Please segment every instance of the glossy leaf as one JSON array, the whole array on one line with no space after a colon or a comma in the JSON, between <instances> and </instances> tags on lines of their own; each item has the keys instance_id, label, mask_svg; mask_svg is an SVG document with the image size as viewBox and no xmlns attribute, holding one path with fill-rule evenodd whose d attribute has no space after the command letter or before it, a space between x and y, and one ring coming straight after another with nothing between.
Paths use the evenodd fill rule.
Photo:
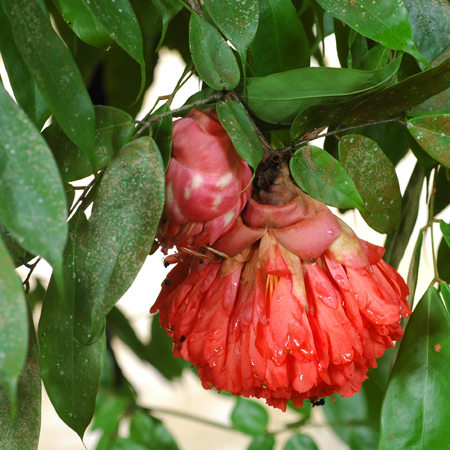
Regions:
<instances>
[{"instance_id":1,"label":"glossy leaf","mask_svg":"<svg viewBox=\"0 0 450 450\"><path fill-rule=\"evenodd\" d=\"M235 57L231 49L217 30L203 19L196 14L192 13L189 26L189 44L194 64L201 78L211 87L216 90L232 90L238 85L240 78L239 68Z\"/></svg>"},{"instance_id":2,"label":"glossy leaf","mask_svg":"<svg viewBox=\"0 0 450 450\"><path fill-rule=\"evenodd\" d=\"M437 258L437 264L439 276L440 278L450 284L450 266L447 261L450 261L450 248L444 238L442 238L438 249Z\"/></svg>"},{"instance_id":3,"label":"glossy leaf","mask_svg":"<svg viewBox=\"0 0 450 450\"><path fill-rule=\"evenodd\" d=\"M123 50L124 50L141 66L141 84L138 99L144 90L146 76L144 55L143 54L143 42L142 33L136 16L128 0L117 0L113 1L105 0L82 0L83 3L96 19Z\"/></svg>"},{"instance_id":4,"label":"glossy leaf","mask_svg":"<svg viewBox=\"0 0 450 450\"><path fill-rule=\"evenodd\" d=\"M44 140L25 114L16 104L0 85L0 220L22 247L36 255L46 258L58 272L62 263L62 255L67 235L67 226L66 222L67 212L64 191L55 162Z\"/></svg>"},{"instance_id":5,"label":"glossy leaf","mask_svg":"<svg viewBox=\"0 0 450 450\"><path fill-rule=\"evenodd\" d=\"M130 140L135 128L132 122L132 118L126 113L118 109L106 106L95 106L95 151L98 163L98 168L102 169L106 167L120 148ZM56 121L44 130L42 134L52 151L64 183L85 178L93 173L91 165L83 152L67 136Z\"/></svg>"},{"instance_id":6,"label":"glossy leaf","mask_svg":"<svg viewBox=\"0 0 450 450\"><path fill-rule=\"evenodd\" d=\"M381 119L394 116L408 110L413 107L422 103L427 99L445 90L450 87L450 58L449 58L436 67L412 76L377 93L356 107L344 118L343 123L347 125L356 125L369 123Z\"/></svg>"},{"instance_id":7,"label":"glossy leaf","mask_svg":"<svg viewBox=\"0 0 450 450\"><path fill-rule=\"evenodd\" d=\"M264 434L269 420L269 416L265 408L256 402L242 398L237 398L235 407L232 412L231 417L233 428L238 430L248 435L257 436Z\"/></svg>"},{"instance_id":8,"label":"glossy leaf","mask_svg":"<svg viewBox=\"0 0 450 450\"><path fill-rule=\"evenodd\" d=\"M352 97L374 89L386 83L396 72L401 61L397 59L381 69L374 71L362 71L351 69L342 69L322 67L301 68L271 75L261 78L248 78L249 84L246 89L245 101L251 112L264 121L271 123L290 124L299 113L309 106L324 103L330 103L347 100Z\"/></svg>"},{"instance_id":9,"label":"glossy leaf","mask_svg":"<svg viewBox=\"0 0 450 450\"><path fill-rule=\"evenodd\" d=\"M431 2L424 2L420 0L404 0L404 3L409 13L409 17L416 45L421 54L430 62L444 49L450 44L450 36L448 32L450 25L450 6L447 0L435 0Z\"/></svg>"},{"instance_id":10,"label":"glossy leaf","mask_svg":"<svg viewBox=\"0 0 450 450\"><path fill-rule=\"evenodd\" d=\"M16 383L26 359L28 342L28 322L26 305L26 301L20 280L14 271L15 268L8 251L0 238L0 297L2 306L0 309L0 386L4 387L12 400L13 405L16 401Z\"/></svg>"},{"instance_id":11,"label":"glossy leaf","mask_svg":"<svg viewBox=\"0 0 450 450\"><path fill-rule=\"evenodd\" d=\"M407 124L408 131L425 151L432 157L446 167L450 169L450 115L445 114L439 115L421 116L410 120Z\"/></svg>"},{"instance_id":12,"label":"glossy leaf","mask_svg":"<svg viewBox=\"0 0 450 450\"><path fill-rule=\"evenodd\" d=\"M11 450L34 450L38 447L41 424L41 381L39 355L34 328L30 313L28 318L29 328L28 355L24 366L19 377L17 385L17 414L13 423L10 421L11 417L11 400L5 388L0 387L0 448Z\"/></svg>"},{"instance_id":13,"label":"glossy leaf","mask_svg":"<svg viewBox=\"0 0 450 450\"><path fill-rule=\"evenodd\" d=\"M420 230L412 255L408 273L407 282L410 292L408 298L408 302L411 308L414 304L415 293L417 285L420 262L422 250L423 238L423 232L424 231Z\"/></svg>"},{"instance_id":14,"label":"glossy leaf","mask_svg":"<svg viewBox=\"0 0 450 450\"><path fill-rule=\"evenodd\" d=\"M156 143L161 154L164 166L164 170L166 170L168 166L170 159L172 146L172 142L173 120L171 116L167 116L159 121L152 125L152 136ZM157 110L155 112L152 116L170 111L170 107L168 104L164 104Z\"/></svg>"},{"instance_id":15,"label":"glossy leaf","mask_svg":"<svg viewBox=\"0 0 450 450\"><path fill-rule=\"evenodd\" d=\"M89 159L94 171L97 165L94 150L94 109L79 71L70 52L60 39L35 0L2 0L3 8L10 22L15 43L32 75L44 99L54 116L70 139L84 152Z\"/></svg>"},{"instance_id":16,"label":"glossy leaf","mask_svg":"<svg viewBox=\"0 0 450 450\"><path fill-rule=\"evenodd\" d=\"M297 150L290 162L290 167L291 173L294 179L301 188L313 197L331 206L342 208L357 208L363 211L365 209L363 201L354 183L340 163L325 151L315 146L307 146L302 148L305 149L310 149L312 153L312 158L315 171L311 171L302 154L302 149L301 149Z\"/></svg>"},{"instance_id":17,"label":"glossy leaf","mask_svg":"<svg viewBox=\"0 0 450 450\"><path fill-rule=\"evenodd\" d=\"M414 228L416 222L419 209L421 193L423 188L423 183L425 176L425 172L421 165L417 162L406 189L403 197L402 204L401 220L399 228L389 235L386 240L384 246L386 250L383 258L388 264L397 269L403 256Z\"/></svg>"},{"instance_id":18,"label":"glossy leaf","mask_svg":"<svg viewBox=\"0 0 450 450\"><path fill-rule=\"evenodd\" d=\"M204 3L209 14L221 31L237 50L241 57L243 66L246 60L245 55L246 51L249 47L255 36L258 26L258 0L249 0L245 1L233 0L229 0L225 2L221 0L205 0Z\"/></svg>"},{"instance_id":19,"label":"glossy leaf","mask_svg":"<svg viewBox=\"0 0 450 450\"><path fill-rule=\"evenodd\" d=\"M71 0L53 0L58 10L65 21L79 38L88 44L99 48L103 50L107 50L112 45L113 39L83 2Z\"/></svg>"},{"instance_id":20,"label":"glossy leaf","mask_svg":"<svg viewBox=\"0 0 450 450\"><path fill-rule=\"evenodd\" d=\"M97 338L102 329L105 315L130 287L150 251L164 203L164 175L161 157L154 141L144 136L131 142L121 149L104 173L89 222L88 254L86 260L86 270L89 275L89 287L92 310L92 330L87 329L84 341Z\"/></svg>"},{"instance_id":21,"label":"glossy leaf","mask_svg":"<svg viewBox=\"0 0 450 450\"><path fill-rule=\"evenodd\" d=\"M450 388L450 382L448 375L450 368L450 321L448 313L438 292L434 287L430 287L420 301L409 321L394 368L391 375L384 400L381 419L381 435L378 449L382 450L396 448L436 449L445 448L450 440L450 430L448 426L448 417L450 413L450 408L446 394Z\"/></svg>"},{"instance_id":22,"label":"glossy leaf","mask_svg":"<svg viewBox=\"0 0 450 450\"><path fill-rule=\"evenodd\" d=\"M295 434L286 444L283 450L318 450L317 446L313 439L307 435L301 434Z\"/></svg>"},{"instance_id":23,"label":"glossy leaf","mask_svg":"<svg viewBox=\"0 0 450 450\"><path fill-rule=\"evenodd\" d=\"M14 41L10 24L4 12L0 1L0 52L17 102L40 131L49 116L50 112L41 95L28 69Z\"/></svg>"},{"instance_id":24,"label":"glossy leaf","mask_svg":"<svg viewBox=\"0 0 450 450\"><path fill-rule=\"evenodd\" d=\"M442 220L440 222L440 228L443 234L443 236L449 247L450 247L450 225L449 225Z\"/></svg>"},{"instance_id":25,"label":"glossy leaf","mask_svg":"<svg viewBox=\"0 0 450 450\"><path fill-rule=\"evenodd\" d=\"M368 211L361 214L370 227L380 233L390 233L398 228L401 218L401 207L402 199L398 179L394 167L375 141L356 134L351 134L343 137L339 144L339 153L341 163L354 182L361 196Z\"/></svg>"},{"instance_id":26,"label":"glossy leaf","mask_svg":"<svg viewBox=\"0 0 450 450\"><path fill-rule=\"evenodd\" d=\"M52 278L43 303L38 334L41 354L42 378L51 401L60 418L82 438L94 414L96 398L103 366L105 347L104 327L97 340L89 345L84 345L84 336L89 324L91 306L89 294L86 288L88 275L85 264L87 252L88 223L83 211L79 210L70 222L69 238L64 253L64 271L65 297L61 296L56 288L55 280Z\"/></svg>"},{"instance_id":27,"label":"glossy leaf","mask_svg":"<svg viewBox=\"0 0 450 450\"><path fill-rule=\"evenodd\" d=\"M253 126L244 109L241 105L231 100L227 100L224 102L220 101L217 105L217 112L221 123L230 137L237 152L255 171L262 160L263 154L263 149Z\"/></svg>"},{"instance_id":28,"label":"glossy leaf","mask_svg":"<svg viewBox=\"0 0 450 450\"><path fill-rule=\"evenodd\" d=\"M341 21L363 35L391 49L404 51L410 54L427 66L427 62L414 45L414 40L410 22L409 21L408 12L404 4L395 0L379 0L373 3L373 0L345 0L340 2L336 2L332 0L317 0L320 5L328 12Z\"/></svg>"},{"instance_id":29,"label":"glossy leaf","mask_svg":"<svg viewBox=\"0 0 450 450\"><path fill-rule=\"evenodd\" d=\"M310 60L310 55L309 46L303 26L297 15L295 8L290 0L259 0L259 23L256 35L251 45L251 50L253 58L252 68L256 76L266 76L271 74L309 66Z\"/></svg>"},{"instance_id":30,"label":"glossy leaf","mask_svg":"<svg viewBox=\"0 0 450 450\"><path fill-rule=\"evenodd\" d=\"M273 436L274 435L258 435L260 436L256 436L250 445L247 450L273 450L273 449L275 445L275 440Z\"/></svg>"},{"instance_id":31,"label":"glossy leaf","mask_svg":"<svg viewBox=\"0 0 450 450\"><path fill-rule=\"evenodd\" d=\"M183 7L182 3L175 0L152 0L152 2L158 11L161 16L163 25L161 38L157 48L159 49L163 42L167 31L169 22L178 14Z\"/></svg>"}]
</instances>

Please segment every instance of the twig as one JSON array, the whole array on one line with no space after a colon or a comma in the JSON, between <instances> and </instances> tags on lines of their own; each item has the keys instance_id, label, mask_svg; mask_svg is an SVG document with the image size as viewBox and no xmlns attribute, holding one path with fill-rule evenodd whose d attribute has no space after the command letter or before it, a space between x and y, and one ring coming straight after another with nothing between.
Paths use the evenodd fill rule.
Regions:
<instances>
[{"instance_id":1,"label":"twig","mask_svg":"<svg viewBox=\"0 0 450 450\"><path fill-rule=\"evenodd\" d=\"M30 270L22 284L25 286L25 293L29 295L30 290L30 286L29 282L32 274L34 270L42 258L40 257L32 264L27 263L24 258L21 257L20 259L25 267L29 268Z\"/></svg>"},{"instance_id":2,"label":"twig","mask_svg":"<svg viewBox=\"0 0 450 450\"><path fill-rule=\"evenodd\" d=\"M138 137L148 128L154 123L166 117L200 106L210 103L216 102L223 99L225 94L223 92L219 92L215 91L210 97L204 98L192 103L184 105L182 107L156 115L152 117L147 121L133 120L133 123L142 124L141 128L135 132L132 139L136 139Z\"/></svg>"},{"instance_id":3,"label":"twig","mask_svg":"<svg viewBox=\"0 0 450 450\"><path fill-rule=\"evenodd\" d=\"M98 173L98 177L93 179L88 185L81 188L83 191L81 195L76 202L72 207L69 212L68 217L68 219L70 219L72 215L76 210L78 207L84 200L91 189L101 178L106 169L103 169Z\"/></svg>"}]
</instances>

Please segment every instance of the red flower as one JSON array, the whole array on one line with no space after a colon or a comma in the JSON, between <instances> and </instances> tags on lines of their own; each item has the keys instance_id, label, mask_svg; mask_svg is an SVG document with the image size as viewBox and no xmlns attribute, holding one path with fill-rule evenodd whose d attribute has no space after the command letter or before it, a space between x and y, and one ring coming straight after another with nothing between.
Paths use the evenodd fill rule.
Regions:
<instances>
[{"instance_id":1,"label":"red flower","mask_svg":"<svg viewBox=\"0 0 450 450\"><path fill-rule=\"evenodd\" d=\"M187 255L169 274L170 286L165 284L151 312L160 311L160 322L174 341L174 356L181 356L196 366L204 387L208 389L213 387L247 397L265 398L268 404L284 410L289 399L299 408L305 399L315 400L336 392L345 397L358 392L370 367L377 367L376 360L403 335L399 320L411 313L406 300L408 288L398 273L381 259L384 249L359 239L346 224L334 216L324 204L313 199L291 183L285 167L268 191L255 194L231 231L215 243L213 251L203 250L204 256Z\"/></svg>"},{"instance_id":2,"label":"red flower","mask_svg":"<svg viewBox=\"0 0 450 450\"><path fill-rule=\"evenodd\" d=\"M165 250L174 246L194 248L206 244L212 244L232 228L236 219L251 196L250 182L252 175L248 165L238 155L228 135L218 120L216 112L211 109L203 111L194 110L184 118L175 122L173 128L172 155L166 174L166 199L163 215L158 230L158 239Z\"/></svg>"}]
</instances>

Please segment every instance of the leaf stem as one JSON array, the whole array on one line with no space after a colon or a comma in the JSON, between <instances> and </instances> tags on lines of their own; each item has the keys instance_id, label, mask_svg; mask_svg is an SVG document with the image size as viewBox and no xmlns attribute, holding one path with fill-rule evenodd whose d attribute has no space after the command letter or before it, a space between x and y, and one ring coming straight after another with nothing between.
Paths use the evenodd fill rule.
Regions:
<instances>
[{"instance_id":1,"label":"leaf stem","mask_svg":"<svg viewBox=\"0 0 450 450\"><path fill-rule=\"evenodd\" d=\"M36 261L32 264L25 262L24 258L20 258L24 266L31 270L29 270L29 272L26 277L22 284L25 286L25 294L29 294L30 289L30 285L29 282L32 274L34 270L42 258L38 257Z\"/></svg>"}]
</instances>

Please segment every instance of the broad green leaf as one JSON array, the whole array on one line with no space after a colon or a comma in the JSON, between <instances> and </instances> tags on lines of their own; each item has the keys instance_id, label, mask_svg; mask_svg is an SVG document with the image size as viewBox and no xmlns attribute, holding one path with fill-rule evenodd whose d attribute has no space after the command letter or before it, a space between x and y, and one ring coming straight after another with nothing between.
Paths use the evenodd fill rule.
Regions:
<instances>
[{"instance_id":1,"label":"broad green leaf","mask_svg":"<svg viewBox=\"0 0 450 450\"><path fill-rule=\"evenodd\" d=\"M162 44L164 40L167 31L168 25L172 18L178 14L183 7L182 3L175 0L152 0L152 2L162 17L162 21L163 25L161 38L157 50L158 50Z\"/></svg>"},{"instance_id":2,"label":"broad green leaf","mask_svg":"<svg viewBox=\"0 0 450 450\"><path fill-rule=\"evenodd\" d=\"M266 76L271 74L309 66L310 60L310 54L309 47L305 32L296 12L295 8L290 0L260 0L259 5L259 23L256 35L250 47L253 58L252 68L256 76Z\"/></svg>"},{"instance_id":3,"label":"broad green leaf","mask_svg":"<svg viewBox=\"0 0 450 450\"><path fill-rule=\"evenodd\" d=\"M5 12L10 22L15 43L32 75L45 101L58 122L69 137L76 145L80 147L89 159L95 172L97 164L94 149L94 123L95 115L92 103L78 69L69 50L60 39L35 0L1 0Z\"/></svg>"},{"instance_id":4,"label":"broad green leaf","mask_svg":"<svg viewBox=\"0 0 450 450\"><path fill-rule=\"evenodd\" d=\"M64 247L67 235L67 226L66 222L67 212L64 191L55 162L50 151L41 135L28 118L0 85L0 220L19 244L33 254L42 256L50 262L56 271L60 271Z\"/></svg>"},{"instance_id":5,"label":"broad green leaf","mask_svg":"<svg viewBox=\"0 0 450 450\"><path fill-rule=\"evenodd\" d=\"M131 285L142 266L151 248L164 203L164 175L161 157L154 141L146 136L135 140L124 146L109 165L104 173L89 222L88 254L86 260L86 275L89 275L89 288L92 311L92 330L87 329L85 339L95 339L101 331L105 316Z\"/></svg>"},{"instance_id":6,"label":"broad green leaf","mask_svg":"<svg viewBox=\"0 0 450 450\"><path fill-rule=\"evenodd\" d=\"M402 341L399 353L388 384L383 404L381 419L381 434L378 449L384 450L412 448L422 450L445 448L450 440L450 429L447 424L450 413L450 406L446 394L450 389L450 380L448 376L450 369L450 321L448 313L438 292L434 287L429 287L412 314Z\"/></svg>"},{"instance_id":7,"label":"broad green leaf","mask_svg":"<svg viewBox=\"0 0 450 450\"><path fill-rule=\"evenodd\" d=\"M348 26L365 36L389 48L407 52L426 65L427 62L414 45L414 40L407 9L403 3L396 0L380 0L373 2L373 0L344 0L337 2L330 0L317 0L320 5L328 12Z\"/></svg>"},{"instance_id":8,"label":"broad green leaf","mask_svg":"<svg viewBox=\"0 0 450 450\"><path fill-rule=\"evenodd\" d=\"M50 112L41 95L17 47L14 42L11 27L0 2L0 52L17 102L40 131L49 116Z\"/></svg>"},{"instance_id":9,"label":"broad green leaf","mask_svg":"<svg viewBox=\"0 0 450 450\"><path fill-rule=\"evenodd\" d=\"M4 225L0 221L0 237L8 250L13 262L15 268L23 265L24 261L28 261L28 260L33 258L33 255L28 254L26 250L21 247L12 236L10 232L6 229Z\"/></svg>"},{"instance_id":10,"label":"broad green leaf","mask_svg":"<svg viewBox=\"0 0 450 450\"><path fill-rule=\"evenodd\" d=\"M258 435L260 436L256 436L250 445L247 450L273 450L275 445L275 439L273 435Z\"/></svg>"},{"instance_id":11,"label":"broad green leaf","mask_svg":"<svg viewBox=\"0 0 450 450\"><path fill-rule=\"evenodd\" d=\"M394 166L385 155L376 142L366 137L354 134L350 134L343 137L339 144L339 154L341 163L354 182L361 196L368 211L361 214L370 227L380 233L390 233L398 228L401 218L401 207L402 199L398 180Z\"/></svg>"},{"instance_id":12,"label":"broad green leaf","mask_svg":"<svg viewBox=\"0 0 450 450\"><path fill-rule=\"evenodd\" d=\"M205 0L204 3L209 14L221 31L237 50L241 58L242 64L245 67L246 59L246 52L254 38L258 27L258 0L248 0L244 1L234 0L229 0L225 2L221 0Z\"/></svg>"},{"instance_id":13,"label":"broad green leaf","mask_svg":"<svg viewBox=\"0 0 450 450\"><path fill-rule=\"evenodd\" d=\"M431 2L426 2L419 0L403 0L404 3L409 13L409 17L415 41L418 51L430 62L450 44L450 36L448 32L450 25L450 3L446 0L434 0Z\"/></svg>"},{"instance_id":14,"label":"broad green leaf","mask_svg":"<svg viewBox=\"0 0 450 450\"><path fill-rule=\"evenodd\" d=\"M450 288L449 284L444 282L440 285L440 289L444 302L447 312L447 314L449 314L450 302Z\"/></svg>"},{"instance_id":15,"label":"broad green leaf","mask_svg":"<svg viewBox=\"0 0 450 450\"><path fill-rule=\"evenodd\" d=\"M13 405L16 406L16 384L26 359L28 342L28 322L26 301L20 280L14 271L15 267L2 240L0 238L0 297L1 301L0 316L0 386L4 387L11 400Z\"/></svg>"},{"instance_id":16,"label":"broad green leaf","mask_svg":"<svg viewBox=\"0 0 450 450\"><path fill-rule=\"evenodd\" d=\"M64 253L64 271L65 297L61 296L56 288L55 280L52 278L43 303L38 334L41 354L42 378L51 401L60 418L82 438L94 414L96 398L105 354L105 330L90 346L83 343L86 328L89 328L90 310L89 293L86 288L87 278L85 263L87 252L88 224L83 211L79 210L70 222L69 238Z\"/></svg>"},{"instance_id":17,"label":"broad green leaf","mask_svg":"<svg viewBox=\"0 0 450 450\"><path fill-rule=\"evenodd\" d=\"M105 435L117 433L118 426L119 426L121 417L125 415L128 406L125 398L113 394L105 395L100 392L97 399L97 406L94 419L92 426L92 430L96 430L98 429L102 430Z\"/></svg>"},{"instance_id":18,"label":"broad green leaf","mask_svg":"<svg viewBox=\"0 0 450 450\"><path fill-rule=\"evenodd\" d=\"M106 167L120 148L130 140L135 128L132 122L132 118L126 113L118 109L106 106L95 106L95 151L98 163L98 169L102 169ZM60 172L63 182L68 182L81 179L93 174L92 168L86 156L67 136L56 121L44 130L42 134L52 151Z\"/></svg>"},{"instance_id":19,"label":"broad green leaf","mask_svg":"<svg viewBox=\"0 0 450 450\"><path fill-rule=\"evenodd\" d=\"M442 220L440 222L440 228L443 234L443 236L449 247L450 247L450 225L449 225Z\"/></svg>"},{"instance_id":20,"label":"broad green leaf","mask_svg":"<svg viewBox=\"0 0 450 450\"><path fill-rule=\"evenodd\" d=\"M409 145L412 152L417 159L421 166L429 173L429 171L437 166L438 162L427 153L412 136L406 129L405 132L406 139Z\"/></svg>"},{"instance_id":21,"label":"broad green leaf","mask_svg":"<svg viewBox=\"0 0 450 450\"><path fill-rule=\"evenodd\" d=\"M17 416L12 424L10 420L11 416L11 400L5 388L0 387L0 448L11 450L35 450L38 446L41 423L41 381L39 355L34 327L30 313L28 318L29 328L28 355L24 366L18 380L17 387ZM8 338L13 340L13 335Z\"/></svg>"},{"instance_id":22,"label":"broad green leaf","mask_svg":"<svg viewBox=\"0 0 450 450\"><path fill-rule=\"evenodd\" d=\"M343 123L350 126L355 125L366 124L381 119L394 116L404 112L422 103L427 99L445 90L450 87L450 57L436 67L412 76L377 93L356 107L344 118Z\"/></svg>"},{"instance_id":23,"label":"broad green leaf","mask_svg":"<svg viewBox=\"0 0 450 450\"><path fill-rule=\"evenodd\" d=\"M357 208L364 212L365 207L360 195L354 183L340 163L325 151L315 146L306 146L297 150L290 162L290 167L291 173L298 185L305 191L313 197L331 206L342 208ZM314 169L314 172L310 169L305 161L301 150L311 150Z\"/></svg>"},{"instance_id":24,"label":"broad green leaf","mask_svg":"<svg viewBox=\"0 0 450 450\"><path fill-rule=\"evenodd\" d=\"M172 144L172 140L173 122L172 116L167 116L152 125L152 136L156 143L161 154L164 166L164 171L168 167L171 155ZM164 113L170 111L170 107L168 104L164 104L157 110L155 112L151 117L155 115Z\"/></svg>"},{"instance_id":25,"label":"broad green leaf","mask_svg":"<svg viewBox=\"0 0 450 450\"><path fill-rule=\"evenodd\" d=\"M175 378L180 377L184 368L190 366L187 362L181 358L174 358L172 352L172 341L165 331L160 325L158 312L158 314L152 316L151 327L151 334L150 343L148 347L148 360L166 379L171 380Z\"/></svg>"},{"instance_id":26,"label":"broad green leaf","mask_svg":"<svg viewBox=\"0 0 450 450\"><path fill-rule=\"evenodd\" d=\"M367 42L365 37L354 30L350 30L348 43L349 49L347 60L348 68L358 68L363 63L364 57L368 51L368 47Z\"/></svg>"},{"instance_id":27,"label":"broad green leaf","mask_svg":"<svg viewBox=\"0 0 450 450\"><path fill-rule=\"evenodd\" d=\"M400 64L401 60L397 59L381 69L373 71L363 71L351 69L342 69L323 67L311 67L297 69L260 78L248 78L249 84L246 88L245 101L250 111L259 118L269 123L284 124L290 124L299 113L309 106L325 103L331 103L348 100L352 97L374 89L386 83L396 72Z\"/></svg>"},{"instance_id":28,"label":"broad green leaf","mask_svg":"<svg viewBox=\"0 0 450 450\"><path fill-rule=\"evenodd\" d=\"M448 263L450 260L450 248L444 238L442 238L438 249L437 258L437 264L439 276L442 280L444 280L448 283L450 283L450 264Z\"/></svg>"},{"instance_id":29,"label":"broad green leaf","mask_svg":"<svg viewBox=\"0 0 450 450\"><path fill-rule=\"evenodd\" d=\"M388 63L389 51L386 47L380 45L376 45L369 50L364 56L361 66L362 69L367 70L375 70L379 69L383 67ZM360 68L359 66L354 68Z\"/></svg>"},{"instance_id":30,"label":"broad green leaf","mask_svg":"<svg viewBox=\"0 0 450 450\"><path fill-rule=\"evenodd\" d=\"M53 0L58 10L65 21L79 38L88 44L99 48L106 51L111 45L113 41L112 37L108 34L104 28L83 2L75 0Z\"/></svg>"},{"instance_id":31,"label":"broad green leaf","mask_svg":"<svg viewBox=\"0 0 450 450\"><path fill-rule=\"evenodd\" d=\"M313 439L307 435L303 434L295 434L286 444L283 450L318 450L317 446Z\"/></svg>"},{"instance_id":32,"label":"broad green leaf","mask_svg":"<svg viewBox=\"0 0 450 450\"><path fill-rule=\"evenodd\" d=\"M227 100L224 102L220 101L217 105L217 112L221 123L229 135L238 154L256 171L257 168L263 157L263 149L253 126L248 117L243 107L239 104L231 100Z\"/></svg>"},{"instance_id":33,"label":"broad green leaf","mask_svg":"<svg viewBox=\"0 0 450 450\"><path fill-rule=\"evenodd\" d=\"M256 402L242 398L237 398L235 407L232 412L231 417L233 428L250 435L257 436L265 433L269 420L268 414L265 408Z\"/></svg>"},{"instance_id":34,"label":"broad green leaf","mask_svg":"<svg viewBox=\"0 0 450 450\"><path fill-rule=\"evenodd\" d=\"M423 230L420 230L413 252L410 263L408 273L407 282L410 292L408 298L408 302L411 309L414 304L414 298L417 285L420 262L422 250L423 236Z\"/></svg>"},{"instance_id":35,"label":"broad green leaf","mask_svg":"<svg viewBox=\"0 0 450 450\"><path fill-rule=\"evenodd\" d=\"M142 33L138 21L131 5L128 0L117 0L113 1L107 0L82 0L83 3L96 19L123 50L124 50L141 66L141 85L138 97L140 97L144 89L146 76Z\"/></svg>"},{"instance_id":36,"label":"broad green leaf","mask_svg":"<svg viewBox=\"0 0 450 450\"><path fill-rule=\"evenodd\" d=\"M446 167L450 169L450 117L446 114L441 115L436 115L422 116L410 119L407 124L408 131L425 151L432 157Z\"/></svg>"},{"instance_id":37,"label":"broad green leaf","mask_svg":"<svg viewBox=\"0 0 450 450\"><path fill-rule=\"evenodd\" d=\"M423 188L423 183L425 176L425 172L422 166L417 162L406 189L402 202L401 222L397 230L390 234L387 238L384 245L386 249L383 259L391 266L397 269L403 256L414 228L417 218L420 202L421 193Z\"/></svg>"},{"instance_id":38,"label":"broad green leaf","mask_svg":"<svg viewBox=\"0 0 450 450\"><path fill-rule=\"evenodd\" d=\"M240 78L239 68L235 57L231 49L217 30L203 19L196 14L192 13L189 26L189 44L194 64L201 78L211 87L216 90L232 90L238 85Z\"/></svg>"},{"instance_id":39,"label":"broad green leaf","mask_svg":"<svg viewBox=\"0 0 450 450\"><path fill-rule=\"evenodd\" d=\"M169 431L164 426L161 421L143 412L138 412L131 417L130 430L130 438L142 445L144 449L154 448L160 450L178 450L178 446Z\"/></svg>"},{"instance_id":40,"label":"broad green leaf","mask_svg":"<svg viewBox=\"0 0 450 450\"><path fill-rule=\"evenodd\" d=\"M434 205L434 215L436 216L446 208L450 203L450 194L449 196L450 188L450 184L447 178L446 174L446 170L444 167L440 166L437 171L436 178Z\"/></svg>"}]
</instances>

